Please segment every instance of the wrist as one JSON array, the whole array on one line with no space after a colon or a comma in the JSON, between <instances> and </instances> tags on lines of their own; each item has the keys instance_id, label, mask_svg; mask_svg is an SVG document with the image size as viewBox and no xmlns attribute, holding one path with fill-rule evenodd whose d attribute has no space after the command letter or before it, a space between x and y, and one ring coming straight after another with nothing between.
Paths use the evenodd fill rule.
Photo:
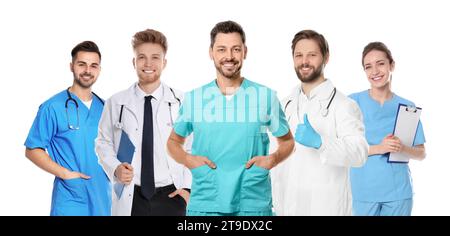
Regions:
<instances>
[{"instance_id":1,"label":"wrist","mask_svg":"<svg viewBox=\"0 0 450 236\"><path fill-rule=\"evenodd\" d=\"M182 164L186 166L188 166L189 161L192 159L192 155L191 155L188 153L187 153L184 155L183 162Z\"/></svg>"},{"instance_id":2,"label":"wrist","mask_svg":"<svg viewBox=\"0 0 450 236\"><path fill-rule=\"evenodd\" d=\"M57 177L61 178L62 179L67 179L70 172L68 169L64 168L63 167L59 173L57 173Z\"/></svg>"},{"instance_id":3,"label":"wrist","mask_svg":"<svg viewBox=\"0 0 450 236\"><path fill-rule=\"evenodd\" d=\"M278 156L278 151L275 152L269 155L270 164L272 168L276 166L279 163L278 158L279 154Z\"/></svg>"},{"instance_id":4,"label":"wrist","mask_svg":"<svg viewBox=\"0 0 450 236\"><path fill-rule=\"evenodd\" d=\"M181 188L184 190L188 192L189 193L191 193L191 189L189 188Z\"/></svg>"}]
</instances>

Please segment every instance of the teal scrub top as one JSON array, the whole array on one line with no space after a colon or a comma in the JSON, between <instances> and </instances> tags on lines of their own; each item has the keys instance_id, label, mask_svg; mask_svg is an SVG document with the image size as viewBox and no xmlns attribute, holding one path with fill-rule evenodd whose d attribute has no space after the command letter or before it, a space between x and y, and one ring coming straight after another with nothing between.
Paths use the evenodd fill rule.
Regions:
<instances>
[{"instance_id":1,"label":"teal scrub top","mask_svg":"<svg viewBox=\"0 0 450 236\"><path fill-rule=\"evenodd\" d=\"M244 79L240 87L229 101L220 91L215 80L208 84L192 91L187 94L180 109L178 118L174 126L174 130L178 135L186 137L193 132L193 138L192 154L206 157L216 164L217 169L212 169L205 165L192 169L193 182L188 210L202 212L215 212L228 213L250 211L271 211L272 206L271 189L269 170L253 165L250 169L245 169L245 165L252 157L268 155L269 147L269 139L267 131L269 131L276 137L284 136L289 132L289 128L275 91L246 79Z\"/></svg>"},{"instance_id":2,"label":"teal scrub top","mask_svg":"<svg viewBox=\"0 0 450 236\"><path fill-rule=\"evenodd\" d=\"M79 178L67 180L55 177L53 188L51 210L50 215L91 215L102 216L111 215L111 188L107 176L98 162L98 158L95 152L94 148L98 130L98 125L103 109L103 102L97 97L93 95L93 99L89 110L76 95L71 93L72 98L76 100L78 104L78 119L77 116L77 110L74 102L70 100L66 114L65 102L69 98L65 89L45 102L40 106L36 117L25 142L25 146L30 149L40 148L46 150L53 161L69 170L84 173L92 178L86 180ZM79 129L75 130L69 129L69 124L68 117L70 121L70 125L79 126Z\"/></svg>"},{"instance_id":3,"label":"teal scrub top","mask_svg":"<svg viewBox=\"0 0 450 236\"><path fill-rule=\"evenodd\" d=\"M408 164L402 163L391 163L387 162L388 154L382 155L371 155L363 167L357 168L351 168L350 174L353 198L353 200L371 202L381 202L394 201L412 198L413 193L412 188L412 180ZM385 136L393 133L399 103L407 105L414 106L414 103L394 94L392 98L384 103L382 106L376 101L371 98L368 90L349 95L350 97L357 102L362 112L365 126L366 138L369 145L376 145L380 144ZM420 120L414 142L414 146L426 143L425 142L424 132Z\"/></svg>"}]
</instances>

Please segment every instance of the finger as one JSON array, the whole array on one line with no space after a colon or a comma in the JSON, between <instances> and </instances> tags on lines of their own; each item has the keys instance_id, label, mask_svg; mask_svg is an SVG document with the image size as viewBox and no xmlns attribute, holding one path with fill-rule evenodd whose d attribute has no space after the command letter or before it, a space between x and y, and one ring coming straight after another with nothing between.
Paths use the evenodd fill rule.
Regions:
<instances>
[{"instance_id":1,"label":"finger","mask_svg":"<svg viewBox=\"0 0 450 236\"><path fill-rule=\"evenodd\" d=\"M308 126L311 126L309 122L307 114L305 112L304 117L304 124Z\"/></svg>"},{"instance_id":2,"label":"finger","mask_svg":"<svg viewBox=\"0 0 450 236\"><path fill-rule=\"evenodd\" d=\"M133 175L133 173L131 172L126 172L125 174L124 172L124 177L130 179L132 179Z\"/></svg>"},{"instance_id":3,"label":"finger","mask_svg":"<svg viewBox=\"0 0 450 236\"><path fill-rule=\"evenodd\" d=\"M90 179L91 177L82 173L79 173L79 176L84 179Z\"/></svg>"},{"instance_id":4,"label":"finger","mask_svg":"<svg viewBox=\"0 0 450 236\"><path fill-rule=\"evenodd\" d=\"M132 180L132 176L128 177L125 177L125 181L127 182L131 182Z\"/></svg>"},{"instance_id":5,"label":"finger","mask_svg":"<svg viewBox=\"0 0 450 236\"><path fill-rule=\"evenodd\" d=\"M131 170L133 170L132 164L131 166L129 163L123 163L123 165L126 169Z\"/></svg>"},{"instance_id":6,"label":"finger","mask_svg":"<svg viewBox=\"0 0 450 236\"><path fill-rule=\"evenodd\" d=\"M204 162L205 160L205 162L210 168L215 169L216 167L216 165L210 160L205 157Z\"/></svg>"},{"instance_id":7,"label":"finger","mask_svg":"<svg viewBox=\"0 0 450 236\"><path fill-rule=\"evenodd\" d=\"M256 160L257 159L253 158L251 159L246 163L245 168L247 168L247 169L251 167L256 161Z\"/></svg>"},{"instance_id":8,"label":"finger","mask_svg":"<svg viewBox=\"0 0 450 236\"><path fill-rule=\"evenodd\" d=\"M178 196L178 190L177 190L173 192L168 195L168 197L172 198L176 196L177 194Z\"/></svg>"}]
</instances>

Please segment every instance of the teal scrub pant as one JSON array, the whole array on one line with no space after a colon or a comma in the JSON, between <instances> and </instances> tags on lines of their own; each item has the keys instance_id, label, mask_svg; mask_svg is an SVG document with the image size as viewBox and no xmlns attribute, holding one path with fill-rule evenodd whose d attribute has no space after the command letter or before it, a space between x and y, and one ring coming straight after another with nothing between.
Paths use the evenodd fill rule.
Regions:
<instances>
[{"instance_id":1,"label":"teal scrub pant","mask_svg":"<svg viewBox=\"0 0 450 236\"><path fill-rule=\"evenodd\" d=\"M402 200L386 202L371 202L353 201L353 215L356 216L411 216L413 201L411 197L410 199L406 199Z\"/></svg>"},{"instance_id":2,"label":"teal scrub pant","mask_svg":"<svg viewBox=\"0 0 450 236\"><path fill-rule=\"evenodd\" d=\"M273 215L272 211L242 211L230 213L212 212L206 212L192 211L188 210L186 215L189 216L273 216Z\"/></svg>"}]
</instances>

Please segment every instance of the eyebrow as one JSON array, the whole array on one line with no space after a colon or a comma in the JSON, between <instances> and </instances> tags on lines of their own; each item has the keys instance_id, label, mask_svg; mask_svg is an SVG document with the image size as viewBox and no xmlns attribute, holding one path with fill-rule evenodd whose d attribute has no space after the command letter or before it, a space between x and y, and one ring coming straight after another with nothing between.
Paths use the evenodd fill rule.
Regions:
<instances>
[{"instance_id":1,"label":"eyebrow","mask_svg":"<svg viewBox=\"0 0 450 236\"><path fill-rule=\"evenodd\" d=\"M88 63L84 61L76 61L76 63L80 63L88 65ZM90 65L99 65L99 63L93 62L95 63L91 63Z\"/></svg>"},{"instance_id":2,"label":"eyebrow","mask_svg":"<svg viewBox=\"0 0 450 236\"><path fill-rule=\"evenodd\" d=\"M386 61L385 59L383 59L375 61L375 63L383 62L387 62ZM365 66L370 65L370 63L366 63L366 64L363 65Z\"/></svg>"},{"instance_id":3,"label":"eyebrow","mask_svg":"<svg viewBox=\"0 0 450 236\"><path fill-rule=\"evenodd\" d=\"M160 56L163 54L161 53L155 53L151 54L151 56ZM138 53L138 56L146 56L146 54L142 53Z\"/></svg>"},{"instance_id":4,"label":"eyebrow","mask_svg":"<svg viewBox=\"0 0 450 236\"><path fill-rule=\"evenodd\" d=\"M218 45L215 47L220 48L228 48L227 46L223 45ZM244 46L240 45L234 45L229 48L235 48L237 47L241 48Z\"/></svg>"},{"instance_id":5,"label":"eyebrow","mask_svg":"<svg viewBox=\"0 0 450 236\"><path fill-rule=\"evenodd\" d=\"M310 53L319 54L319 52L317 51L309 51L305 54L312 54ZM303 54L303 52L302 52L296 51L298 52L294 52L294 54Z\"/></svg>"}]
</instances>

